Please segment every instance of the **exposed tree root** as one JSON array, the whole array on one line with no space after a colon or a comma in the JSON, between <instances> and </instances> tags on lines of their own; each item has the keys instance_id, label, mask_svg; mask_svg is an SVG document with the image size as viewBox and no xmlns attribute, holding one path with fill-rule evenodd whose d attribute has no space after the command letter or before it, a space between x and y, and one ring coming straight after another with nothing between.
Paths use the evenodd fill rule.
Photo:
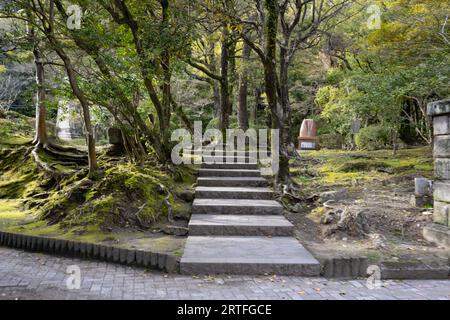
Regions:
<instances>
[{"instance_id":1,"label":"exposed tree root","mask_svg":"<svg viewBox=\"0 0 450 320\"><path fill-rule=\"evenodd\" d=\"M45 171L53 176L59 176L63 174L59 172L58 172L54 169L47 163L41 160L41 159L38 154L39 149L38 148L34 148L31 152L36 163L39 168Z\"/></svg>"},{"instance_id":2,"label":"exposed tree root","mask_svg":"<svg viewBox=\"0 0 450 320\"><path fill-rule=\"evenodd\" d=\"M80 151L75 148L66 148L52 143L40 144L42 143L37 143L31 152L32 155L38 167L47 172L53 176L58 177L64 176L69 174L55 169L55 165L59 164L65 166L74 166L77 168L80 166L85 166L88 162L87 155ZM41 150L46 154L55 159L55 161L51 163L47 162L38 155Z\"/></svg>"}]
</instances>

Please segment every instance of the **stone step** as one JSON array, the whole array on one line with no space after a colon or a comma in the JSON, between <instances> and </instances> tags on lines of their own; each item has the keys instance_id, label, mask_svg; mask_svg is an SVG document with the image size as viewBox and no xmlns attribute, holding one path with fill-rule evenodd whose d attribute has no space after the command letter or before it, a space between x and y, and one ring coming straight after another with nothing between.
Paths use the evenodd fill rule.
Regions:
<instances>
[{"instance_id":1,"label":"stone step","mask_svg":"<svg viewBox=\"0 0 450 320\"><path fill-rule=\"evenodd\" d=\"M256 163L255 164L247 163L214 163L210 164L206 163L202 163L201 168L208 169L229 169L250 170L254 170L258 169L258 167Z\"/></svg>"},{"instance_id":2,"label":"stone step","mask_svg":"<svg viewBox=\"0 0 450 320\"><path fill-rule=\"evenodd\" d=\"M208 235L221 236L292 236L293 232L293 225L284 217L280 215L266 215L262 216L256 215L220 215L198 214L193 214L189 224L189 236L204 236Z\"/></svg>"},{"instance_id":3,"label":"stone step","mask_svg":"<svg viewBox=\"0 0 450 320\"><path fill-rule=\"evenodd\" d=\"M257 162L255 157L250 157L246 156L240 157L242 156L203 156L203 162L208 163L247 163L256 164Z\"/></svg>"},{"instance_id":4,"label":"stone step","mask_svg":"<svg viewBox=\"0 0 450 320\"><path fill-rule=\"evenodd\" d=\"M197 181L198 186L214 186L221 187L219 186L228 187L266 187L268 184L264 178L260 177L199 177Z\"/></svg>"},{"instance_id":5,"label":"stone step","mask_svg":"<svg viewBox=\"0 0 450 320\"><path fill-rule=\"evenodd\" d=\"M273 215L282 214L283 208L277 201L271 200L259 200L237 199L200 199L196 198L193 202L192 209L192 214L231 214L254 215Z\"/></svg>"},{"instance_id":6,"label":"stone step","mask_svg":"<svg viewBox=\"0 0 450 320\"><path fill-rule=\"evenodd\" d=\"M213 151L208 151L207 155L205 153L205 156L233 156L233 157L240 156L259 158L260 156L258 151L241 151L241 152L234 150L236 151L216 150L211 150ZM187 150L183 153L186 155L203 155L205 151L199 150ZM264 157L265 155L269 156L271 155L271 151L267 151L267 152L268 153L264 152Z\"/></svg>"},{"instance_id":7,"label":"stone step","mask_svg":"<svg viewBox=\"0 0 450 320\"><path fill-rule=\"evenodd\" d=\"M180 269L183 274L268 274L286 275L307 276L318 276L320 273L320 264L294 237L287 237L214 236L189 236L186 242L183 256L180 263Z\"/></svg>"},{"instance_id":8,"label":"stone step","mask_svg":"<svg viewBox=\"0 0 450 320\"><path fill-rule=\"evenodd\" d=\"M254 199L269 200L273 199L273 192L271 189L262 187L222 187L198 186L195 190L195 198L207 198L211 199L215 198L224 199L222 198L231 199Z\"/></svg>"},{"instance_id":9,"label":"stone step","mask_svg":"<svg viewBox=\"0 0 450 320\"><path fill-rule=\"evenodd\" d=\"M199 177L260 177L260 170L258 169L250 169L252 170L246 169L207 169L201 168L203 169L199 169Z\"/></svg>"}]
</instances>

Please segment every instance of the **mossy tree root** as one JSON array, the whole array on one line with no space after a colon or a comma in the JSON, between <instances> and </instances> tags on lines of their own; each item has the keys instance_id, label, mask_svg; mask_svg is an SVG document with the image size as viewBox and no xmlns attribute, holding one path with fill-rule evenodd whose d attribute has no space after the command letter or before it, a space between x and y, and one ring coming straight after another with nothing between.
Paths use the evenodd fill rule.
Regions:
<instances>
[{"instance_id":1,"label":"mossy tree root","mask_svg":"<svg viewBox=\"0 0 450 320\"><path fill-rule=\"evenodd\" d=\"M67 151L58 151L63 149L53 144L38 144L32 149L31 153L38 167L47 172L53 176L58 177L64 176L69 174L59 171L53 167L57 164L61 164L66 166L70 165L74 165L76 167L82 166L86 166L88 162L87 156L86 154L82 154L77 150L78 153L74 153ZM38 155L41 150L46 154L55 159L52 163L47 162Z\"/></svg>"}]
</instances>

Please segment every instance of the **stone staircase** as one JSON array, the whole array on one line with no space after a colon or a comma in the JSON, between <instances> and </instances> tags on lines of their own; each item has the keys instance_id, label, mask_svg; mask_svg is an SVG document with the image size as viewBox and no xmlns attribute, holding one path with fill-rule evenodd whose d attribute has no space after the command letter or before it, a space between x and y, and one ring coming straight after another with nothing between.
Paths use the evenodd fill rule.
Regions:
<instances>
[{"instance_id":1,"label":"stone staircase","mask_svg":"<svg viewBox=\"0 0 450 320\"><path fill-rule=\"evenodd\" d=\"M283 207L273 199L273 191L268 188L266 180L262 178L255 159L247 154L243 157L235 156L231 158L221 154L203 158L203 163L199 172L198 184L192 208L192 215L189 225L189 235L180 264L181 272L187 274L262 274L266 273L284 275L318 276L320 272L320 264L293 236L293 226L283 215ZM211 163L215 160L222 160L223 163Z\"/></svg>"}]
</instances>

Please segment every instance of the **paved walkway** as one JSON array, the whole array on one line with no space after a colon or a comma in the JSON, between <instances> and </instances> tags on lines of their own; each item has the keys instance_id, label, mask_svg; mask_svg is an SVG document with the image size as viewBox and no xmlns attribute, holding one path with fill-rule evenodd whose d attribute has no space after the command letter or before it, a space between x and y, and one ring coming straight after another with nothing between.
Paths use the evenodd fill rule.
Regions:
<instances>
[{"instance_id":1,"label":"paved walkway","mask_svg":"<svg viewBox=\"0 0 450 320\"><path fill-rule=\"evenodd\" d=\"M242 300L253 299L372 299L433 299L450 300L450 281L384 281L381 288L373 289L367 288L365 280L349 281L332 281L321 278L284 277L266 276L261 277L245 276L237 276L197 277L167 274L102 262L80 260L26 252L0 247L0 299L169 299L238 299ZM77 290L69 290L66 285L70 276L66 273L68 266L78 265L81 272L81 287Z\"/></svg>"}]
</instances>

